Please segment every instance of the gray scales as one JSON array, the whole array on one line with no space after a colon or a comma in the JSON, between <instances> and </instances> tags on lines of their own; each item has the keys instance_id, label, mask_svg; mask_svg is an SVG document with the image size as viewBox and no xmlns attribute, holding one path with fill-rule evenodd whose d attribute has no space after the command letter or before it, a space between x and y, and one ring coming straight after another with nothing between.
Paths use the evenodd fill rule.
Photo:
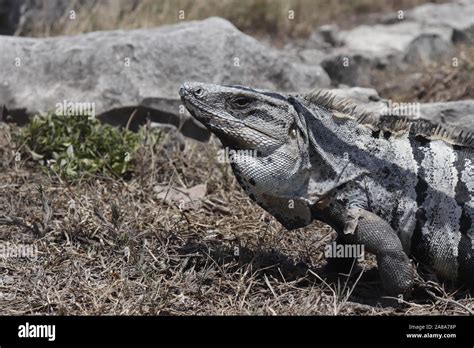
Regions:
<instances>
[{"instance_id":1,"label":"gray scales","mask_svg":"<svg viewBox=\"0 0 474 348\"><path fill-rule=\"evenodd\" d=\"M344 100L339 100L327 92L315 91L305 95L287 95L240 86L227 86L190 82L182 85L179 91L184 104L191 114L219 138L225 147L236 151L243 150L241 156L233 156L232 167L238 181L249 196L289 230L309 225L314 220L322 221L335 229L338 235L338 243L363 244L367 252L375 254L382 283L388 294L409 293L413 287L415 273L409 255L433 269L440 278L474 283L473 243L474 195L474 135L468 131L434 124L425 120L415 120L394 116L375 116Z\"/></svg>"}]
</instances>

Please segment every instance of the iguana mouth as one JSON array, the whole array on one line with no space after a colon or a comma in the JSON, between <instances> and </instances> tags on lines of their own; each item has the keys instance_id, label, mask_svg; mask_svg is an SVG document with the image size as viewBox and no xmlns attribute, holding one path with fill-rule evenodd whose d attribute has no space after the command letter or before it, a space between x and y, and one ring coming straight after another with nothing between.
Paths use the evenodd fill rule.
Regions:
<instances>
[{"instance_id":1,"label":"iguana mouth","mask_svg":"<svg viewBox=\"0 0 474 348\"><path fill-rule=\"evenodd\" d=\"M190 98L186 96L182 96L181 98L183 102L190 112L192 116L201 122L206 126L211 125L211 122L220 125L224 124L241 125L245 125L242 121L231 118L220 114L202 102L194 98Z\"/></svg>"}]
</instances>

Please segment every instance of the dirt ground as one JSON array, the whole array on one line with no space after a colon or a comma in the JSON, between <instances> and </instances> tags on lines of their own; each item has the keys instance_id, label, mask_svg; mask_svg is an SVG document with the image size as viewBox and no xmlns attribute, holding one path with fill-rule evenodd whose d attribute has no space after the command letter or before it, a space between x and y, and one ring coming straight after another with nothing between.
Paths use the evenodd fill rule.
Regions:
<instances>
[{"instance_id":1,"label":"dirt ground","mask_svg":"<svg viewBox=\"0 0 474 348\"><path fill-rule=\"evenodd\" d=\"M0 262L0 289L3 299L0 303L0 314L97 314L202 314L233 315L237 314L300 315L310 314L333 315L375 315L466 314L474 312L474 302L467 289L448 284L439 286L428 272L419 277L413 298L400 301L383 297L373 257L365 260L350 275L337 276L325 268L324 247L335 238L335 233L321 223L293 231L287 231L269 215L251 201L236 183L229 164L217 162L217 141L204 144L189 141L184 149L166 150L162 147L142 148L136 160L139 170L133 178L127 181L98 176L91 179L67 182L27 160L15 161L11 135L16 129L2 124L0 130L0 242L12 245L31 245L35 248L33 257L1 257ZM185 204L162 199L153 189L158 183L179 189L205 184L206 191L197 202Z\"/></svg>"}]
</instances>

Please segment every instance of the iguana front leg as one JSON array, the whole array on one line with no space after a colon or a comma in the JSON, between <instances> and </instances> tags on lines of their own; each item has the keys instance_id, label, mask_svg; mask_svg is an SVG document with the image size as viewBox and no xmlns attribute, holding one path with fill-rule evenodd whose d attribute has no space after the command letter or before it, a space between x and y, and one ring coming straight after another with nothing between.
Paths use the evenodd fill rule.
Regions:
<instances>
[{"instance_id":1,"label":"iguana front leg","mask_svg":"<svg viewBox=\"0 0 474 348\"><path fill-rule=\"evenodd\" d=\"M361 210L356 229L353 234L347 234L343 237L345 241L364 245L366 251L376 255L378 269L384 288L388 293L395 294L401 294L408 293L412 290L414 275L414 270L410 261L403 249L401 242L396 233L387 222L371 212L365 210Z\"/></svg>"},{"instance_id":2,"label":"iguana front leg","mask_svg":"<svg viewBox=\"0 0 474 348\"><path fill-rule=\"evenodd\" d=\"M363 244L366 252L375 253L379 272L384 289L390 294L409 294L413 286L414 276L414 270L408 257L404 251L401 242L396 233L388 223L375 214L366 210L358 208L348 209L344 206L336 202L325 202L323 201L313 207L312 211L315 218L327 223L334 228L345 243Z\"/></svg>"}]
</instances>

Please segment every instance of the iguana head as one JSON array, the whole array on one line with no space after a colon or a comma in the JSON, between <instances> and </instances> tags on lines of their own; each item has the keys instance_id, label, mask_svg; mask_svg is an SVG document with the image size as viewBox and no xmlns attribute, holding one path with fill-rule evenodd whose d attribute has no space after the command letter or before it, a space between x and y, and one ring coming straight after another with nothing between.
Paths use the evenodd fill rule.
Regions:
<instances>
[{"instance_id":1,"label":"iguana head","mask_svg":"<svg viewBox=\"0 0 474 348\"><path fill-rule=\"evenodd\" d=\"M231 165L238 180L249 196L272 214L287 228L294 228L306 225L311 221L311 215L304 199L310 174L307 131L303 120L289 101L289 97L277 93L258 90L240 86L225 86L192 82L182 84L179 92L184 104L193 116L201 122L222 141L223 145L238 153L231 159Z\"/></svg>"},{"instance_id":2,"label":"iguana head","mask_svg":"<svg viewBox=\"0 0 474 348\"><path fill-rule=\"evenodd\" d=\"M193 82L183 83L180 89L180 95L185 105L192 115L206 126L212 132L221 139L225 146L238 150L255 150L263 154L268 154L283 146L288 145L298 138L298 131L295 122L296 114L285 96L272 92L261 91L239 86L223 86Z\"/></svg>"}]
</instances>

